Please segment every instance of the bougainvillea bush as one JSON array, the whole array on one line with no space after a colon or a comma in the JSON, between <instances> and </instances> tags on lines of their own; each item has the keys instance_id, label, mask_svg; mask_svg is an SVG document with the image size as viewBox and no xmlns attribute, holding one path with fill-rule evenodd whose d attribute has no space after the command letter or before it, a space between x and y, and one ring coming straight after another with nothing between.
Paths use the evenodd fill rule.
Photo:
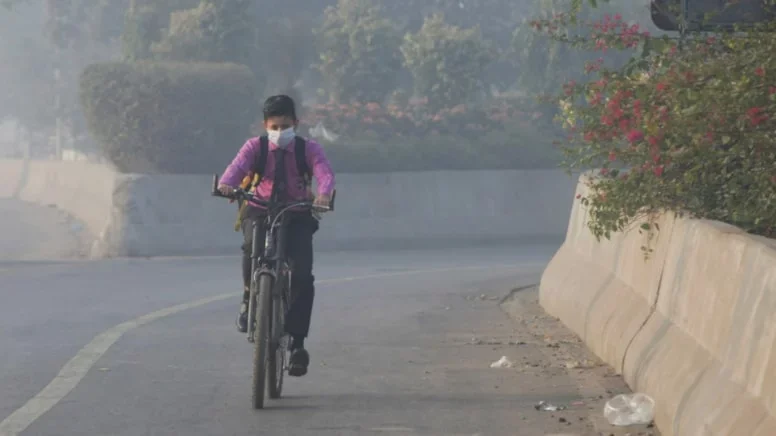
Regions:
<instances>
[{"instance_id":1,"label":"bougainvillea bush","mask_svg":"<svg viewBox=\"0 0 776 436\"><path fill-rule=\"evenodd\" d=\"M728 222L751 232L772 237L776 236L776 87L776 33L757 30L725 35L689 35L682 40L652 37L637 26L625 23L618 17L605 16L600 22L590 23L590 33L584 40L587 47L599 50L633 50L637 56L623 68L609 68L601 61L588 63L589 81L565 85L560 99L564 125L571 134L571 142L564 147L567 160L563 165L576 170L598 169L598 177L590 179L591 195L578 199L590 208L589 227L599 239L635 223L650 230L650 216L667 210L694 217ZM558 14L554 19L536 24L539 29L554 33L560 39L568 18Z\"/></svg>"}]
</instances>

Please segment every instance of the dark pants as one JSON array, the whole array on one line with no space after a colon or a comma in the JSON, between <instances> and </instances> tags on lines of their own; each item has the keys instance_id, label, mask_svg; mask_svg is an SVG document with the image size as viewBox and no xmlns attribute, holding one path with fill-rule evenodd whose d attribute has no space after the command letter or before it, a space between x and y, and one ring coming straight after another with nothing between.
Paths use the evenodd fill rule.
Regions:
<instances>
[{"instance_id":1,"label":"dark pants","mask_svg":"<svg viewBox=\"0 0 776 436\"><path fill-rule=\"evenodd\" d=\"M313 235L318 229L318 221L309 213L286 212L287 234L286 250L291 268L291 293L294 297L286 317L286 332L294 336L306 337L309 332L314 296L314 277L312 273L313 263ZM254 221L259 222L260 240L263 245L265 231L263 210L248 206L245 210L242 222L242 229L244 237L242 266L244 289L249 290L251 278L252 230Z\"/></svg>"}]
</instances>

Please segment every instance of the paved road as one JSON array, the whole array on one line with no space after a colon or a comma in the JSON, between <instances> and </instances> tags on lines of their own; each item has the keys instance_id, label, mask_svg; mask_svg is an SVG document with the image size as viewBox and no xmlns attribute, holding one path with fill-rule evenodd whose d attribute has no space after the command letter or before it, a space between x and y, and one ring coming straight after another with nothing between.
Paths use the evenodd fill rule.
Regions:
<instances>
[{"instance_id":1,"label":"paved road","mask_svg":"<svg viewBox=\"0 0 776 436\"><path fill-rule=\"evenodd\" d=\"M507 343L517 328L490 297L503 296L516 285L535 283L555 247L529 247L446 251L319 253L316 262L318 289L312 335L307 344L312 356L311 371L302 379L287 379L283 400L271 402L264 412L250 409L251 346L233 327L238 295L223 296L240 288L236 258L124 260L60 263L0 263L0 421L0 436L13 434L12 428L24 428L23 435L334 435L367 434L479 435L541 435L559 432L557 418L533 410L532 405L541 400L570 402L579 395L573 380L557 373L545 383L539 373L489 369L489 364L508 352L498 347L472 345L472 339L499 337ZM137 317L195 300L194 307L181 307L144 318ZM528 348L522 359L536 358ZM36 397L52 381L47 391Z\"/></svg>"}]
</instances>

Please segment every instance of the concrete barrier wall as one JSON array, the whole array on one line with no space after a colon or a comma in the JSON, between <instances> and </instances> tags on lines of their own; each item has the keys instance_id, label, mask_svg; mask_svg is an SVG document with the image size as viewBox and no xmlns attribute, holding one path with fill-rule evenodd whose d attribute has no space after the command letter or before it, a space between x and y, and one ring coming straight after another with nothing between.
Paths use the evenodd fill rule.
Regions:
<instances>
[{"instance_id":1,"label":"concrete barrier wall","mask_svg":"<svg viewBox=\"0 0 776 436\"><path fill-rule=\"evenodd\" d=\"M654 251L646 262L641 249L647 243L645 235L634 229L617 235L608 241L597 242L585 226L586 210L575 201L565 242L542 276L540 296L542 305L580 335L593 351L623 374L632 389L652 395L656 402L656 422L663 435L776 435L776 357L776 241L752 236L725 224L663 216L658 221L660 230L651 245ZM581 183L577 191L584 195L587 188Z\"/></svg>"},{"instance_id":2,"label":"concrete barrier wall","mask_svg":"<svg viewBox=\"0 0 776 436\"><path fill-rule=\"evenodd\" d=\"M569 202L573 195L575 181L563 172L550 171L466 171L371 174L338 174L336 210L324 216L315 243L318 249L400 247L414 248L430 246L522 241L560 243L568 223ZM54 204L86 222L93 234L100 235L92 253L96 256L136 256L233 254L239 250L241 235L233 231L237 205L209 196L211 177L206 175L147 175L117 174L105 166L81 163L0 161L2 180L15 188L0 192L0 197L16 196L22 200L45 204Z\"/></svg>"},{"instance_id":3,"label":"concrete barrier wall","mask_svg":"<svg viewBox=\"0 0 776 436\"><path fill-rule=\"evenodd\" d=\"M335 213L324 218L318 240L328 245L346 248L365 244L373 246L421 246L443 243L448 240L475 242L492 242L512 240L531 241L551 240L560 242L568 221L569 202L573 194L575 181L561 171L452 171L373 174L343 174L337 176L338 193Z\"/></svg>"},{"instance_id":4,"label":"concrete barrier wall","mask_svg":"<svg viewBox=\"0 0 776 436\"><path fill-rule=\"evenodd\" d=\"M671 232L673 221L668 218L661 219L659 225L662 230L652 245L653 252L646 261L640 251L646 240L638 230L612 235L612 240L602 243L598 242L587 227L586 209L576 200L573 206L566 241L547 268L542 278L540 298L542 304L548 312L560 318L587 342L591 349L617 370L622 371L622 359L631 339L646 321L656 300L659 278L665 258L667 243L666 235ZM585 195L587 191L584 183L578 186L578 194Z\"/></svg>"},{"instance_id":5,"label":"concrete barrier wall","mask_svg":"<svg viewBox=\"0 0 776 436\"><path fill-rule=\"evenodd\" d=\"M15 198L29 202L44 205L53 205L72 214L86 225L92 234L98 235L108 226L116 175L110 167L80 162L31 161L13 160L0 160L0 198Z\"/></svg>"}]
</instances>

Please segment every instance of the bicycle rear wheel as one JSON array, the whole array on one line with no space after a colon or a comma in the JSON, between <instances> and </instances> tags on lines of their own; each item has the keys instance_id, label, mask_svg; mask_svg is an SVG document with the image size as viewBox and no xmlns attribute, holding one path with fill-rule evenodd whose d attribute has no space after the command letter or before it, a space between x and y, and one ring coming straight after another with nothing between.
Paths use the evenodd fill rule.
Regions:
<instances>
[{"instance_id":1,"label":"bicycle rear wheel","mask_svg":"<svg viewBox=\"0 0 776 436\"><path fill-rule=\"evenodd\" d=\"M258 279L256 297L256 319L254 335L254 348L252 395L253 405L254 409L262 409L264 405L266 368L270 333L270 313L272 281L272 277L266 274L261 274Z\"/></svg>"}]
</instances>

